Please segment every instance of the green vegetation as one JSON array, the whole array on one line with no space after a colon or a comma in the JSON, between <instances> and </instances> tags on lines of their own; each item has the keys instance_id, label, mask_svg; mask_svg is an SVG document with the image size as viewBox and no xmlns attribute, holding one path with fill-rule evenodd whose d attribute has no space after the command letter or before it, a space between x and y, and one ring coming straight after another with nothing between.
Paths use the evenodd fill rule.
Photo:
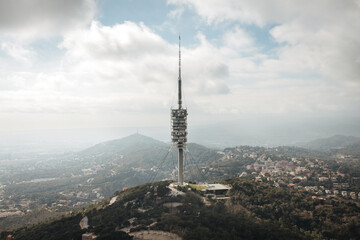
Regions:
<instances>
[{"instance_id":1,"label":"green vegetation","mask_svg":"<svg viewBox=\"0 0 360 240\"><path fill-rule=\"evenodd\" d=\"M81 239L81 235L86 232L80 229L79 223L82 217L80 213L75 215L71 216L58 220L48 223L44 223L27 228L23 228L19 229L12 233L15 239L23 240L30 239L49 239L53 240L74 239ZM4 234L2 239L5 239L6 235Z\"/></svg>"},{"instance_id":2,"label":"green vegetation","mask_svg":"<svg viewBox=\"0 0 360 240\"><path fill-rule=\"evenodd\" d=\"M263 221L259 219L254 219L246 214L245 212L233 213L227 210L224 201L215 202L213 205L209 206L204 205L197 195L190 193L184 197L183 201L184 205L178 207L178 214L173 215L169 214L163 216L163 217L155 227L156 229L174 232L186 239L251 239L304 239L304 237L298 232L283 227L270 221Z\"/></svg>"},{"instance_id":3,"label":"green vegetation","mask_svg":"<svg viewBox=\"0 0 360 240\"><path fill-rule=\"evenodd\" d=\"M313 199L308 193L285 188L275 188L267 184L263 184L235 179L227 180L233 187L230 192L232 205L239 205L252 213L254 217L260 218L264 220L270 220L279 224L283 227L299 230L307 236L312 238L331 239L357 239L360 234L360 209L359 204L351 201Z\"/></svg>"},{"instance_id":4,"label":"green vegetation","mask_svg":"<svg viewBox=\"0 0 360 240\"><path fill-rule=\"evenodd\" d=\"M360 234L360 209L358 205L349 201L336 201L312 199L308 193L300 192L296 190L276 188L268 184L234 178L225 182L232 185L230 193L231 198L227 200L216 201L212 200L210 206L205 205L200 195L193 192L188 192L184 195L170 196L169 182L160 182L140 185L116 194L117 200L110 206L110 198L59 220L2 233L1 239L5 239L6 235L10 233L17 239L81 239L81 235L86 232L91 232L99 236L98 239L131 239L129 233L146 229L159 230L173 232L186 239L356 239ZM80 230L79 222L84 216L88 216L90 228ZM177 207L165 207L164 203L173 202L178 203Z\"/></svg>"}]
</instances>

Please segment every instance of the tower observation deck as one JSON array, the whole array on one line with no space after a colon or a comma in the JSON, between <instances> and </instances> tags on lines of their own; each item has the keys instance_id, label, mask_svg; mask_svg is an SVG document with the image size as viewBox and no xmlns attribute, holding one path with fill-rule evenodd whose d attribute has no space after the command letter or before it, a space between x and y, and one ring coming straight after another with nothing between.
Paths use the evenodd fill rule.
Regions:
<instances>
[{"instance_id":1,"label":"tower observation deck","mask_svg":"<svg viewBox=\"0 0 360 240\"><path fill-rule=\"evenodd\" d=\"M183 186L183 151L186 147L187 137L187 109L182 107L182 94L181 63L181 56L180 35L179 38L179 65L178 88L178 108L171 108L171 120L172 130L171 135L173 144L178 150L178 184Z\"/></svg>"}]
</instances>

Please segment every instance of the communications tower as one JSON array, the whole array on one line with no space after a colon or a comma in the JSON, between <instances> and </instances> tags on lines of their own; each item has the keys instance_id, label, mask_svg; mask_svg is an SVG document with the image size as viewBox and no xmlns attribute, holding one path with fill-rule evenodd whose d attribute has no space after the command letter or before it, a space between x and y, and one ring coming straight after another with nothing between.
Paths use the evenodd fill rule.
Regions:
<instances>
[{"instance_id":1,"label":"communications tower","mask_svg":"<svg viewBox=\"0 0 360 240\"><path fill-rule=\"evenodd\" d=\"M171 133L173 145L178 149L178 184L183 186L183 152L186 147L187 137L187 109L182 107L182 89L181 68L181 54L180 35L179 38L179 65L178 88L178 108L171 108L171 115L172 131Z\"/></svg>"}]
</instances>

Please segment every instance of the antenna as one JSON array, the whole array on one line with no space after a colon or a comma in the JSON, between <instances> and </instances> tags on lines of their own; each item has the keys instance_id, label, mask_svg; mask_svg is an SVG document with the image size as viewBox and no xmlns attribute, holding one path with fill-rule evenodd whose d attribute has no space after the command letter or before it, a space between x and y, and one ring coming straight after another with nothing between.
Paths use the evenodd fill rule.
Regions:
<instances>
[{"instance_id":1,"label":"antenna","mask_svg":"<svg viewBox=\"0 0 360 240\"><path fill-rule=\"evenodd\" d=\"M179 34L179 68L178 85L178 101L179 109L183 108L182 107L182 91L181 86L182 88L181 83L181 38Z\"/></svg>"}]
</instances>

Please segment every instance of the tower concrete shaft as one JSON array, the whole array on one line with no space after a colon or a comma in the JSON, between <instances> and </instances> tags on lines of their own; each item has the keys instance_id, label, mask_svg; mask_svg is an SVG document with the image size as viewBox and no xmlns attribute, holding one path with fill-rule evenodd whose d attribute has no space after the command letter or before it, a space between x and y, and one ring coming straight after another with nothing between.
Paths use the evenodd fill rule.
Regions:
<instances>
[{"instance_id":1,"label":"tower concrete shaft","mask_svg":"<svg viewBox=\"0 0 360 240\"><path fill-rule=\"evenodd\" d=\"M180 148L178 150L178 181L179 185L183 185L184 180L183 179L183 150L184 149Z\"/></svg>"}]
</instances>

